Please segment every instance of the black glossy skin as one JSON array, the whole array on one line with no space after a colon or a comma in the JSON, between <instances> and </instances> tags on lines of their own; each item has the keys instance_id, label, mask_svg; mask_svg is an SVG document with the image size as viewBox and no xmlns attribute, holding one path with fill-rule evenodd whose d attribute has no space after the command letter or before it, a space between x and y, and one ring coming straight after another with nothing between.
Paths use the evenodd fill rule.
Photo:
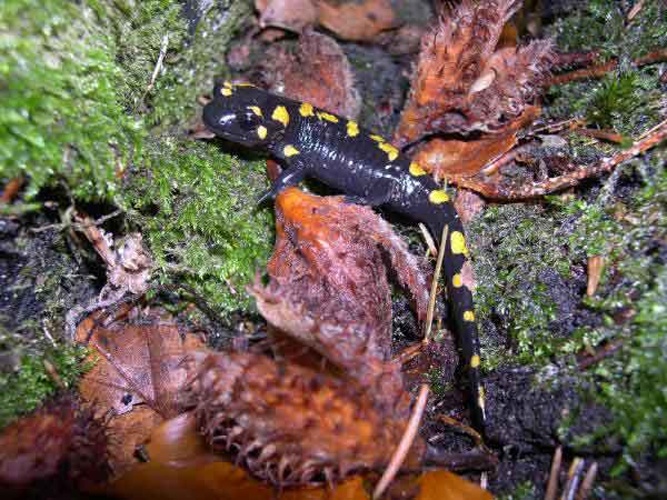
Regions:
<instances>
[{"instance_id":1,"label":"black glossy skin","mask_svg":"<svg viewBox=\"0 0 667 500\"><path fill-rule=\"evenodd\" d=\"M457 231L463 238L463 227L458 215L450 201L431 202L429 195L435 191L442 192L431 176L419 172L417 176L410 173L410 160L387 142L380 143L378 138L345 119L312 107L312 113L303 113L302 103L249 86L225 84L214 89L214 99L205 106L203 116L205 124L220 137L251 147L264 149L281 160L285 168L265 197L274 197L280 190L296 184L306 177L314 178L345 194L351 202L385 207L426 225L438 244L446 226L450 236ZM479 376L479 344L475 320L465 319L464 313L472 314L473 302L471 290L465 285L454 286L453 277L460 274L466 260L466 253L454 253L451 240L448 239L443 264L449 302L474 397L473 414L477 427L482 429L485 421L484 395ZM284 111L271 118L278 106L284 107ZM264 127L266 134L258 133L259 127Z\"/></svg>"}]
</instances>

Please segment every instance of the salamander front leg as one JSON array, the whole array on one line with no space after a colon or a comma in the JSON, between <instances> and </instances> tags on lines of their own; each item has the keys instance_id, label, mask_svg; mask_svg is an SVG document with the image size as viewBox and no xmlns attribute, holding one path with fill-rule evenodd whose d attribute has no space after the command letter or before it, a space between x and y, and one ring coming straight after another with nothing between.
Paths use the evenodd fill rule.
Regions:
<instances>
[{"instance_id":1,"label":"salamander front leg","mask_svg":"<svg viewBox=\"0 0 667 500\"><path fill-rule=\"evenodd\" d=\"M258 200L257 204L260 205L269 200L274 200L277 195L283 190L288 187L295 186L305 178L307 174L307 168L299 164L291 164L288 168L284 169L273 183L270 189L265 192Z\"/></svg>"}]
</instances>

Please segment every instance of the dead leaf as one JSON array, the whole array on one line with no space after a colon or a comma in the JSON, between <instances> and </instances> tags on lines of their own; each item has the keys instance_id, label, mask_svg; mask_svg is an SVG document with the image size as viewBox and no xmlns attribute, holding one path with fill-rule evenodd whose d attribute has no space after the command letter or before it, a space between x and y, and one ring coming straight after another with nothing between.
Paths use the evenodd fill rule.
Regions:
<instances>
[{"instance_id":1,"label":"dead leaf","mask_svg":"<svg viewBox=\"0 0 667 500\"><path fill-rule=\"evenodd\" d=\"M159 311L153 310L135 322L127 318L104 325L96 325L104 315L100 313L95 314L96 320L83 322L77 331L77 340L89 346L93 350L88 360L95 365L81 380L79 389L82 399L93 406L98 415L110 415L109 430L115 438L110 448L114 470L119 471L135 463L134 454L136 447L147 439L152 429L164 419L178 415L181 411L181 402L179 394L188 376L187 365L183 362L189 352L202 347L198 338L190 334L181 337L178 327L167 317L162 317Z\"/></svg>"},{"instance_id":2,"label":"dead leaf","mask_svg":"<svg viewBox=\"0 0 667 500\"><path fill-rule=\"evenodd\" d=\"M396 27L396 21L392 3L390 0L335 1L331 0L318 2L319 11L318 18L320 24L344 40L359 41L367 41L371 40L384 31Z\"/></svg>"},{"instance_id":3,"label":"dead leaf","mask_svg":"<svg viewBox=\"0 0 667 500\"><path fill-rule=\"evenodd\" d=\"M250 476L243 469L227 462L215 462L204 466L175 468L156 462L149 462L138 466L113 483L108 490L108 494L126 500L145 500L149 498L159 498L163 500L181 500L185 498L195 500L235 500L239 499L266 500L275 500L277 496L274 488L258 481ZM365 491L363 478L356 476L334 487L305 488L282 490L279 496L280 500L370 500L370 495Z\"/></svg>"},{"instance_id":4,"label":"dead leaf","mask_svg":"<svg viewBox=\"0 0 667 500\"><path fill-rule=\"evenodd\" d=\"M472 177L490 162L498 158L513 148L518 142L516 134L519 130L533 121L539 114L539 109L534 106L528 106L520 116L508 124L501 130L492 134L483 134L476 138L458 139L446 139L435 137L420 145L412 159L428 172L432 173L437 180L444 179L454 184L458 183L461 178Z\"/></svg>"},{"instance_id":5,"label":"dead leaf","mask_svg":"<svg viewBox=\"0 0 667 500\"><path fill-rule=\"evenodd\" d=\"M108 440L106 429L103 423L95 418L90 410L81 407L77 400L69 396L64 396L47 404L32 414L17 420L5 428L0 435L0 489L11 488L18 492L23 491L27 494L28 489L36 494L41 491L48 491L52 494L56 491L71 491L95 483L105 482L110 473L107 450Z\"/></svg>"},{"instance_id":6,"label":"dead leaf","mask_svg":"<svg viewBox=\"0 0 667 500\"><path fill-rule=\"evenodd\" d=\"M425 317L428 300L428 276L423 270L425 263L409 253L405 244L393 231L390 225L369 208L346 203L339 197L319 197L291 188L282 192L276 200L277 220L277 241L267 269L272 281L265 287L255 285L252 290L260 311L270 323L318 352L328 360L345 370L348 375L367 382L373 371L385 372L386 368L382 363L389 358L391 339L391 293L385 256L391 264L399 282L412 294L419 318Z\"/></svg>"},{"instance_id":7,"label":"dead leaf","mask_svg":"<svg viewBox=\"0 0 667 500\"><path fill-rule=\"evenodd\" d=\"M281 28L299 33L307 27L316 25L318 17L318 12L317 3L312 0L255 0L255 7L260 13L259 22L261 27L271 26Z\"/></svg>"},{"instance_id":8,"label":"dead leaf","mask_svg":"<svg viewBox=\"0 0 667 500\"><path fill-rule=\"evenodd\" d=\"M255 0L255 7L260 13L260 23L262 27L273 26L301 33L306 28L319 23L343 40L364 41L371 40L381 32L396 26L394 9L390 0L360 0L348 1L326 0Z\"/></svg>"},{"instance_id":9,"label":"dead leaf","mask_svg":"<svg viewBox=\"0 0 667 500\"><path fill-rule=\"evenodd\" d=\"M361 105L360 97L354 83L352 70L347 58L335 40L327 36L307 29L300 37L296 52L292 53L285 45L277 44L271 47L269 56L264 59L259 69L260 78L268 90L281 93L294 99L305 101L342 116L353 119L358 116Z\"/></svg>"},{"instance_id":10,"label":"dead leaf","mask_svg":"<svg viewBox=\"0 0 667 500\"><path fill-rule=\"evenodd\" d=\"M494 497L487 491L457 475L447 471L441 470L427 472L422 475L419 481L420 487L420 491L415 500L490 500Z\"/></svg>"},{"instance_id":11,"label":"dead leaf","mask_svg":"<svg viewBox=\"0 0 667 500\"><path fill-rule=\"evenodd\" d=\"M497 48L506 22L521 4L515 0L494 0L478 3L465 0L452 10L443 12L436 27L423 36L421 49L409 96L394 137L396 144L402 146L413 143L428 135L439 133L469 134L474 131L489 133L504 129L507 124L521 115L539 91L541 81L551 59L551 42L536 41L519 48L511 47Z\"/></svg>"}]
</instances>

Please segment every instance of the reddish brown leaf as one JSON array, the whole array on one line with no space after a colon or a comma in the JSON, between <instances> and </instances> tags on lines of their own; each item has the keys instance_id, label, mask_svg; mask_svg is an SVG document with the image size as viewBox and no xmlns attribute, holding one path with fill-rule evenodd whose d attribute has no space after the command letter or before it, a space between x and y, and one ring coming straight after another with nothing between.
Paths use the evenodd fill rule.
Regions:
<instances>
[{"instance_id":1,"label":"reddish brown leaf","mask_svg":"<svg viewBox=\"0 0 667 500\"><path fill-rule=\"evenodd\" d=\"M79 388L82 399L91 404L99 415L110 415L109 428L114 437L111 449L114 467L116 471L133 464L135 447L145 441L154 427L164 419L181 413L181 403L178 395L188 376L186 366L183 362L188 352L201 346L199 340L191 334L182 339L177 326L167 319L160 317L157 311L141 318L141 324L134 324L129 320L116 321L106 326L94 326L90 331L91 321L83 322L77 331L77 341L87 344L93 351L89 359L96 364L82 379Z\"/></svg>"},{"instance_id":2,"label":"reddish brown leaf","mask_svg":"<svg viewBox=\"0 0 667 500\"><path fill-rule=\"evenodd\" d=\"M419 317L424 318L428 300L428 284L426 274L420 270L424 264L409 253L405 244L393 231L390 225L368 208L346 203L339 197L317 197L290 187L276 199L277 219L277 241L267 269L272 280L267 287L255 286L252 291L258 302L258 308L270 323L314 349L355 378L366 379L373 370L385 371L377 365L389 358L391 334L391 300L385 256L389 258L400 283L410 291L416 303Z\"/></svg>"},{"instance_id":3,"label":"reddish brown leaf","mask_svg":"<svg viewBox=\"0 0 667 500\"><path fill-rule=\"evenodd\" d=\"M77 401L69 397L62 397L30 415L16 421L4 429L0 437L0 489L11 487L17 491L30 487L32 491L43 489L52 493L61 490L71 491L98 482L104 482L110 474L107 447L108 442L106 430L103 424L95 419L91 411L80 407Z\"/></svg>"},{"instance_id":4,"label":"reddish brown leaf","mask_svg":"<svg viewBox=\"0 0 667 500\"><path fill-rule=\"evenodd\" d=\"M306 27L313 26L317 23L318 15L318 10L316 2L312 0L255 0L255 7L260 13L260 24L262 27L271 26L282 28L291 31L299 32L303 31Z\"/></svg>"},{"instance_id":5,"label":"reddish brown leaf","mask_svg":"<svg viewBox=\"0 0 667 500\"><path fill-rule=\"evenodd\" d=\"M227 462L216 462L197 467L183 467L175 468L156 462L149 462L138 466L120 478L110 486L108 493L114 497L126 500L145 500L149 498L158 498L162 500L236 500L240 499L265 500L273 500L277 498L275 489L249 476L243 469ZM333 488L327 487L282 490L279 496L280 500L370 500L370 496L365 490L362 477L356 476Z\"/></svg>"},{"instance_id":6,"label":"reddish brown leaf","mask_svg":"<svg viewBox=\"0 0 667 500\"><path fill-rule=\"evenodd\" d=\"M490 162L498 158L513 148L517 143L516 133L522 128L532 122L539 114L539 109L534 106L528 106L522 114L495 134L482 134L478 138L458 139L449 139L433 138L419 146L412 159L427 171L432 173L437 180L444 179L456 185L461 178L474 176L485 166Z\"/></svg>"},{"instance_id":7,"label":"reddish brown leaf","mask_svg":"<svg viewBox=\"0 0 667 500\"><path fill-rule=\"evenodd\" d=\"M356 118L360 110L361 101L354 84L353 74L347 58L336 41L325 35L308 30L300 36L296 53L289 52L284 45L274 46L259 70L262 79L269 90L281 93L295 99L308 102L322 108L349 118Z\"/></svg>"},{"instance_id":8,"label":"reddish brown leaf","mask_svg":"<svg viewBox=\"0 0 667 500\"><path fill-rule=\"evenodd\" d=\"M497 49L504 25L520 4L514 0L495 0L477 3L465 0L452 11L444 12L437 26L422 37L422 46L410 93L394 138L399 147L415 142L425 136L436 133L449 133L466 134L473 131L496 131L504 128L508 122L520 116L535 97L551 57L551 43L536 41L520 48L508 47Z\"/></svg>"},{"instance_id":9,"label":"reddish brown leaf","mask_svg":"<svg viewBox=\"0 0 667 500\"><path fill-rule=\"evenodd\" d=\"M342 39L359 41L370 40L383 31L395 27L395 16L391 0L359 0L348 1L326 0L256 0L255 5L260 14L260 25L265 26L274 26L297 32L302 32L304 28L318 24L322 25Z\"/></svg>"},{"instance_id":10,"label":"reddish brown leaf","mask_svg":"<svg viewBox=\"0 0 667 500\"><path fill-rule=\"evenodd\" d=\"M344 40L364 41L371 40L383 31L395 27L395 16L391 0L333 1L318 1L319 12L318 19L320 24Z\"/></svg>"},{"instance_id":11,"label":"reddish brown leaf","mask_svg":"<svg viewBox=\"0 0 667 500\"><path fill-rule=\"evenodd\" d=\"M423 474L419 481L420 487L420 491L415 500L491 500L493 497L489 492L453 473L441 470L427 472Z\"/></svg>"}]
</instances>

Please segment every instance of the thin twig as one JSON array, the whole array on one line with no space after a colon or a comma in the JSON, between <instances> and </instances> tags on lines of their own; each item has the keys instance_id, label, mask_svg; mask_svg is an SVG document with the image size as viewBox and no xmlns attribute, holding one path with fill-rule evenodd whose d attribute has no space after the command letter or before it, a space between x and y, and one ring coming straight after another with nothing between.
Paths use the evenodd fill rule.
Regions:
<instances>
[{"instance_id":1,"label":"thin twig","mask_svg":"<svg viewBox=\"0 0 667 500\"><path fill-rule=\"evenodd\" d=\"M433 277L430 290L429 303L427 311L425 332L423 342L426 344L430 342L432 327L434 316L436 299L437 295L438 281L441 273L449 227L445 226L442 233Z\"/></svg>"},{"instance_id":2,"label":"thin twig","mask_svg":"<svg viewBox=\"0 0 667 500\"><path fill-rule=\"evenodd\" d=\"M644 6L645 0L638 0L633 6L628 13L626 17L627 22L630 23L634 19Z\"/></svg>"},{"instance_id":3,"label":"thin twig","mask_svg":"<svg viewBox=\"0 0 667 500\"><path fill-rule=\"evenodd\" d=\"M555 449L554 453L545 495L543 500L555 500L557 493L558 481L558 477L562 461L562 448L563 447L559 446Z\"/></svg>"},{"instance_id":4,"label":"thin twig","mask_svg":"<svg viewBox=\"0 0 667 500\"><path fill-rule=\"evenodd\" d=\"M546 86L558 85L575 81L598 78L602 77L614 70L619 66L619 60L615 58L602 63L553 76L547 81ZM644 56L638 58L633 61L635 68L666 61L667 59L667 49L657 49Z\"/></svg>"},{"instance_id":5,"label":"thin twig","mask_svg":"<svg viewBox=\"0 0 667 500\"><path fill-rule=\"evenodd\" d=\"M597 474L598 466L597 462L593 462L590 466L586 474L579 490L576 496L576 500L586 500L591 490Z\"/></svg>"},{"instance_id":6,"label":"thin twig","mask_svg":"<svg viewBox=\"0 0 667 500\"><path fill-rule=\"evenodd\" d=\"M457 179L456 183L458 187L470 189L489 199L508 201L522 200L535 198L578 185L582 180L602 175L611 171L617 166L637 156L658 145L667 138L667 119L645 134L629 148L621 151L611 157L603 159L595 165L579 167L572 165L573 171L566 174L539 182L528 184L522 188L509 190L492 183L481 181L477 178Z\"/></svg>"},{"instance_id":7,"label":"thin twig","mask_svg":"<svg viewBox=\"0 0 667 500\"><path fill-rule=\"evenodd\" d=\"M568 479L561 495L561 500L574 500L575 494L576 494L583 470L585 464L583 459L579 457L575 457L568 471Z\"/></svg>"},{"instance_id":8,"label":"thin twig","mask_svg":"<svg viewBox=\"0 0 667 500\"><path fill-rule=\"evenodd\" d=\"M168 48L169 38L168 33L163 36L158 57L152 74L150 80L149 84L146 89L145 94L149 93L153 88L156 80L159 73L162 68L163 62Z\"/></svg>"},{"instance_id":9,"label":"thin twig","mask_svg":"<svg viewBox=\"0 0 667 500\"><path fill-rule=\"evenodd\" d=\"M372 498L377 499L383 494L396 475L405 459L413 443L418 431L419 425L425 409L429 392L429 385L423 384L420 389L412 414L402 438L380 480L377 484L373 493Z\"/></svg>"}]
</instances>

